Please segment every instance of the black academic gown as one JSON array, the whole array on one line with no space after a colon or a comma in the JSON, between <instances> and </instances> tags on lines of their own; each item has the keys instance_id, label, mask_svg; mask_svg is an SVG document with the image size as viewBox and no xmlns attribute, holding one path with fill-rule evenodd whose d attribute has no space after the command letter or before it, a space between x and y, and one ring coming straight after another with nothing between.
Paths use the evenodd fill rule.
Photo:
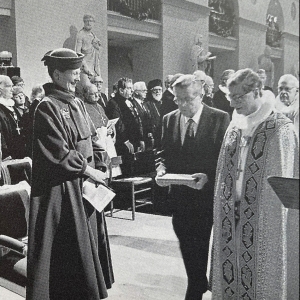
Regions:
<instances>
[{"instance_id":1,"label":"black academic gown","mask_svg":"<svg viewBox=\"0 0 300 300\"><path fill-rule=\"evenodd\" d=\"M162 127L161 107L162 103L159 101L154 100L151 94L148 94L146 102L146 105L150 112L151 118L151 125L154 139L155 147L159 149L161 138L161 132L162 134L161 125Z\"/></svg>"},{"instance_id":2,"label":"black academic gown","mask_svg":"<svg viewBox=\"0 0 300 300\"><path fill-rule=\"evenodd\" d=\"M82 194L83 172L88 164L97 168L105 168L106 153L101 150L92 138L93 127L81 101L70 94L59 90L53 86L52 91L38 105L34 118L32 182L29 229L27 279L28 279L26 300L85 300L103 299L107 297L107 288L110 288L114 280L112 270L105 221L102 214L96 213L95 209L83 199ZM75 107L72 101L76 103Z\"/></svg>"}]
</instances>

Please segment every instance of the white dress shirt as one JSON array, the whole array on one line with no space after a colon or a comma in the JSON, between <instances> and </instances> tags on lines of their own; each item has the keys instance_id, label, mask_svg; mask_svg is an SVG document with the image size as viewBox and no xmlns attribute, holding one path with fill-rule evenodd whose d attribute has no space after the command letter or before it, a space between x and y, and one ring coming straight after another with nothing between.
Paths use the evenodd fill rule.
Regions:
<instances>
[{"instance_id":1,"label":"white dress shirt","mask_svg":"<svg viewBox=\"0 0 300 300\"><path fill-rule=\"evenodd\" d=\"M181 114L180 123L180 124L181 144L183 145L187 128L188 127L188 123L189 119L193 119L194 123L194 131L195 135L196 135L202 112L203 108L203 105L201 104L199 109L196 113L192 118L186 117Z\"/></svg>"}]
</instances>

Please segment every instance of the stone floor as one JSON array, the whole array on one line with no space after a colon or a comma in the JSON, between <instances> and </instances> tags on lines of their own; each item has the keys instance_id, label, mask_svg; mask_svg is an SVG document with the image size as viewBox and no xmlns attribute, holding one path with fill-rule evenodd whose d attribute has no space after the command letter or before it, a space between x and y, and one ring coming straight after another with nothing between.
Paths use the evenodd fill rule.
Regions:
<instances>
[{"instance_id":1,"label":"stone floor","mask_svg":"<svg viewBox=\"0 0 300 300\"><path fill-rule=\"evenodd\" d=\"M183 300L186 287L186 276L184 266L181 257L177 239L173 231L170 217L150 214L137 213L135 221L130 221L131 213L126 211L121 211L114 214L113 218L107 216L107 225L110 238L110 242L115 278L115 283L109 293L108 300ZM0 300L22 300L23 298L7 290L0 287ZM204 300L211 300L211 293L207 292L204 296Z\"/></svg>"}]
</instances>

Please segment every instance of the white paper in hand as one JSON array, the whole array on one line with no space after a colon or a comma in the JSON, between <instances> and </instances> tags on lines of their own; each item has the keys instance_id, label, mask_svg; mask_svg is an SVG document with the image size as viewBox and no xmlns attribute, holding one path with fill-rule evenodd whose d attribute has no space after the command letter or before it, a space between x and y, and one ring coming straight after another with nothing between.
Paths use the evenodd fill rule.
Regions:
<instances>
[{"instance_id":1,"label":"white paper in hand","mask_svg":"<svg viewBox=\"0 0 300 300\"><path fill-rule=\"evenodd\" d=\"M100 184L97 188L95 184L86 180L83 184L83 198L85 198L97 211L102 212L104 209L110 202L115 196L116 194L106 187Z\"/></svg>"}]
</instances>

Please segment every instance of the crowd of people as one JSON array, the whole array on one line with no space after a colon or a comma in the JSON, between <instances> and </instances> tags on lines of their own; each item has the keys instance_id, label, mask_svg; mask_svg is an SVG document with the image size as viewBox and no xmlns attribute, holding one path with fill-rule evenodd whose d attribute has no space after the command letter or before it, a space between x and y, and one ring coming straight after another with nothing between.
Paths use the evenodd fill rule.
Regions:
<instances>
[{"instance_id":1,"label":"crowd of people","mask_svg":"<svg viewBox=\"0 0 300 300\"><path fill-rule=\"evenodd\" d=\"M293 254L298 253L295 234L297 230L297 212L285 209L267 182L268 176L298 177L299 133L299 80L291 74L282 75L278 83L278 95L274 94L271 87L265 86L266 72L262 69L224 70L216 93L213 79L200 70L187 74L168 75L163 83L161 79L134 82L125 76L117 81L109 98L103 92L103 80L101 75L92 76L87 84L80 85L81 71L84 54L62 48L47 52L43 59L53 82L34 87L29 99L24 93L23 78L0 75L0 125L2 160L23 158L27 156L32 157L32 168L27 277L27 299L102 299L108 296L107 291L113 284L114 278L104 214L95 210L82 196L82 184L88 179L105 186L110 158L156 149L160 150L157 167L157 184L164 186L158 178L167 173L190 174L194 180L171 186L169 195L173 226L178 239L188 279L186 300L198 300L210 288L214 299L273 299L275 293L279 299L296 299L295 286L290 284L288 278L292 278L295 267ZM212 268L210 282L206 277L210 239L213 225ZM114 176L119 176L127 170L114 169Z\"/></svg>"}]
</instances>

